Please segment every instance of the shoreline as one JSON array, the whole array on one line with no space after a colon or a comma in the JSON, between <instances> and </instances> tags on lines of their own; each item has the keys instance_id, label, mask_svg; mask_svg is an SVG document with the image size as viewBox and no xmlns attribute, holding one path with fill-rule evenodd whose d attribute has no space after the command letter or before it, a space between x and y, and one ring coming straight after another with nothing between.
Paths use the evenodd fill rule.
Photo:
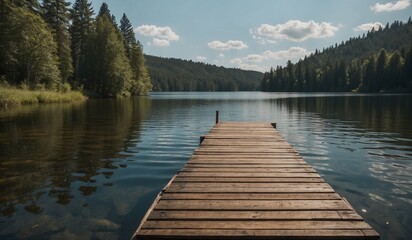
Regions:
<instances>
[{"instance_id":1,"label":"shoreline","mask_svg":"<svg viewBox=\"0 0 412 240\"><path fill-rule=\"evenodd\" d=\"M21 105L25 105L43 103L72 103L77 102L84 101L89 98L79 91L73 91L61 92L45 90L27 90L10 87L0 87L0 108L6 109Z\"/></svg>"}]
</instances>

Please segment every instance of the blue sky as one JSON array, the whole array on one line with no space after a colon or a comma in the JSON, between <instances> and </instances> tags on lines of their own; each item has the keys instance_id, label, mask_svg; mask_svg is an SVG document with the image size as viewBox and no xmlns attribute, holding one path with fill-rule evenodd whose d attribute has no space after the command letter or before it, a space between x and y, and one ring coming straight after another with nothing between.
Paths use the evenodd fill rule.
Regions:
<instances>
[{"instance_id":1,"label":"blue sky","mask_svg":"<svg viewBox=\"0 0 412 240\"><path fill-rule=\"evenodd\" d=\"M137 39L142 43L145 53L157 56L187 59L213 64L220 66L265 71L278 65L285 65L288 59L294 62L312 52L362 34L375 25L391 23L395 20L406 21L412 14L411 0L273 0L105 0L91 0L95 13L99 11L100 6L104 1L119 21L123 13L127 15L134 27Z\"/></svg>"}]
</instances>

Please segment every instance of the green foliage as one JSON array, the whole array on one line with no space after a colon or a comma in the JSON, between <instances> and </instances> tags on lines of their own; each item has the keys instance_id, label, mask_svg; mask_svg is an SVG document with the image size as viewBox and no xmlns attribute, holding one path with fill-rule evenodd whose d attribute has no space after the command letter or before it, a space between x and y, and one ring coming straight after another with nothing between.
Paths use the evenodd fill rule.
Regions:
<instances>
[{"instance_id":1,"label":"green foliage","mask_svg":"<svg viewBox=\"0 0 412 240\"><path fill-rule=\"evenodd\" d=\"M412 91L411 62L411 54L412 48L408 50L408 47L412 46L412 22L410 21L406 24L396 21L391 25L387 24L387 28L369 32L365 37L352 38L342 44L327 48L321 52L317 51L294 65L289 60L286 67L277 67L277 68L265 73L261 83L262 90L267 91L335 91L390 92L394 91L399 92Z\"/></svg>"},{"instance_id":2,"label":"green foliage","mask_svg":"<svg viewBox=\"0 0 412 240\"><path fill-rule=\"evenodd\" d=\"M73 91L68 91L64 93L52 91L47 91L43 89L41 90L35 90L21 89L10 87L0 86L0 107L10 107L14 105L26 104L41 103L64 103L82 101L86 99L81 92Z\"/></svg>"},{"instance_id":3,"label":"green foliage","mask_svg":"<svg viewBox=\"0 0 412 240\"><path fill-rule=\"evenodd\" d=\"M10 0L15 6L22 7L36 14L40 14L42 13L42 9L38 1L36 0ZM6 1L8 0L4 0L2 1Z\"/></svg>"},{"instance_id":4,"label":"green foliage","mask_svg":"<svg viewBox=\"0 0 412 240\"><path fill-rule=\"evenodd\" d=\"M57 51L59 59L59 67L62 77L62 81L65 82L71 77L73 73L73 69L71 53L70 44L70 39L68 30L69 24L69 11L68 6L71 5L64 0L43 0L43 5L44 12L43 14L44 18L49 25L53 31L54 38L57 43Z\"/></svg>"},{"instance_id":5,"label":"green foliage","mask_svg":"<svg viewBox=\"0 0 412 240\"><path fill-rule=\"evenodd\" d=\"M259 89L259 82L263 75L262 73L253 71L246 71L238 69L229 69L213 65L185 60L170 58L164 58L146 55L145 56L146 61L153 84L153 90L156 91L238 91L251 91Z\"/></svg>"},{"instance_id":6,"label":"green foliage","mask_svg":"<svg viewBox=\"0 0 412 240\"><path fill-rule=\"evenodd\" d=\"M110 14L108 5L103 3L97 19L93 20L93 10L88 0L76 0L71 10L66 0L43 0L41 7L37 0L3 0L1 5L0 30L0 75L4 81L27 90L37 90L41 92L51 90L67 93L71 92L71 88L83 90L94 96L112 97L132 95L145 95L152 89L151 79L146 66L141 45L135 38L132 25L124 14L121 20L121 29L118 28L114 16ZM46 95L39 99L48 101Z\"/></svg>"},{"instance_id":7,"label":"green foliage","mask_svg":"<svg viewBox=\"0 0 412 240\"><path fill-rule=\"evenodd\" d=\"M124 13L120 21L120 32L122 33L125 43L127 51L133 49L133 47L138 46L140 46L140 43L136 40L134 31L132 25L130 21L127 17ZM131 54L132 53L128 51L128 55L130 59Z\"/></svg>"},{"instance_id":8,"label":"green foliage","mask_svg":"<svg viewBox=\"0 0 412 240\"><path fill-rule=\"evenodd\" d=\"M58 66L57 47L49 28L42 18L31 11L21 7L17 7L6 1L6 14L0 24L1 31L0 32L0 45L2 50L0 60L1 69L5 74L10 83L15 84L19 84L25 79L29 85L44 84L50 89L53 89L61 80L60 72Z\"/></svg>"},{"instance_id":9,"label":"green foliage","mask_svg":"<svg viewBox=\"0 0 412 240\"><path fill-rule=\"evenodd\" d=\"M104 97L113 97L125 95L128 95L133 74L130 67L129 60L127 59L122 39L106 14L105 15L97 17L95 31L90 35L86 57L86 62L89 67L89 72L88 79L85 83L85 88L99 94Z\"/></svg>"},{"instance_id":10,"label":"green foliage","mask_svg":"<svg viewBox=\"0 0 412 240\"><path fill-rule=\"evenodd\" d=\"M152 88L151 81L145 62L142 49L140 43L136 40L132 25L129 20L124 13L120 23L120 31L122 35L127 56L130 62L133 74L133 78L131 82L130 90L129 90L132 95L147 95Z\"/></svg>"},{"instance_id":11,"label":"green foliage","mask_svg":"<svg viewBox=\"0 0 412 240\"><path fill-rule=\"evenodd\" d=\"M70 18L72 22L69 30L71 38L71 49L73 64L73 76L74 82L79 83L84 79L87 69L84 68L85 64L85 57L87 46L87 38L93 28L93 10L90 3L86 0L76 0L71 11Z\"/></svg>"},{"instance_id":12,"label":"green foliage","mask_svg":"<svg viewBox=\"0 0 412 240\"><path fill-rule=\"evenodd\" d=\"M100 17L105 16L103 15L107 16L110 21L114 26L116 29L117 27L116 20L114 15L111 15L110 11L108 7L107 3L103 2L100 8L98 15Z\"/></svg>"}]
</instances>

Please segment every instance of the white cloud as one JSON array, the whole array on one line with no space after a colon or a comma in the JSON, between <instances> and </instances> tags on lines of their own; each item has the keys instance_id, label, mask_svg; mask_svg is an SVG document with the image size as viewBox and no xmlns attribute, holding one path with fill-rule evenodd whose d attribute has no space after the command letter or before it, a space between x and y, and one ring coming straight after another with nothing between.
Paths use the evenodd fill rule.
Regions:
<instances>
[{"instance_id":1,"label":"white cloud","mask_svg":"<svg viewBox=\"0 0 412 240\"><path fill-rule=\"evenodd\" d=\"M264 72L268 70L268 68L260 66L255 64L243 63L242 59L240 58L235 58L230 61L231 65L232 64L236 67L240 68L241 69L247 70L251 70L255 71Z\"/></svg>"},{"instance_id":2,"label":"white cloud","mask_svg":"<svg viewBox=\"0 0 412 240\"><path fill-rule=\"evenodd\" d=\"M297 60L303 58L306 56L311 54L312 52L300 47L292 47L287 50L275 51L268 50L260 54L250 54L245 57L241 58L235 58L230 61L230 63L242 69L259 71L263 72L268 71L269 67L264 67L255 64L259 63L260 64L265 61L280 60L286 61L287 60Z\"/></svg>"},{"instance_id":3,"label":"white cloud","mask_svg":"<svg viewBox=\"0 0 412 240\"><path fill-rule=\"evenodd\" d=\"M292 47L287 50L276 51L276 52L268 50L263 53L263 55L266 59L283 60L297 60L305 57L306 56L311 54L312 52L300 47Z\"/></svg>"},{"instance_id":4,"label":"white cloud","mask_svg":"<svg viewBox=\"0 0 412 240\"><path fill-rule=\"evenodd\" d=\"M236 40L230 40L224 43L225 42L218 41L216 40L208 43L209 48L215 49L218 50L225 50L236 49L238 50L248 48L248 46L244 43L242 41Z\"/></svg>"},{"instance_id":5,"label":"white cloud","mask_svg":"<svg viewBox=\"0 0 412 240\"><path fill-rule=\"evenodd\" d=\"M250 54L246 56L246 57L233 59L233 60L252 63L261 63L262 61L273 60L297 60L305 57L306 56L311 54L312 52L300 47L292 47L286 50L274 51L267 50L261 54Z\"/></svg>"},{"instance_id":6,"label":"white cloud","mask_svg":"<svg viewBox=\"0 0 412 240\"><path fill-rule=\"evenodd\" d=\"M304 22L297 20L290 20L284 24L272 25L266 24L262 24L257 30L252 32L257 35L256 38L262 44L267 43L261 40L271 41L272 44L277 42L273 40L284 39L297 42L306 40L310 38L322 38L334 36L335 32L339 30L339 26L334 26L330 23L325 22L319 23L312 21Z\"/></svg>"},{"instance_id":7,"label":"white cloud","mask_svg":"<svg viewBox=\"0 0 412 240\"><path fill-rule=\"evenodd\" d=\"M170 42L168 40L164 39L153 38L152 43L155 46L165 47L170 45Z\"/></svg>"},{"instance_id":8,"label":"white cloud","mask_svg":"<svg viewBox=\"0 0 412 240\"><path fill-rule=\"evenodd\" d=\"M170 45L170 41L178 41L180 38L176 33L172 31L170 27L166 26L164 27L160 27L153 25L141 25L134 30L135 32L147 37L153 37L152 41L147 45L152 46L150 45L165 47L163 46L168 46Z\"/></svg>"},{"instance_id":9,"label":"white cloud","mask_svg":"<svg viewBox=\"0 0 412 240\"><path fill-rule=\"evenodd\" d=\"M139 33L145 36L155 37L161 39L165 39L169 41L178 41L180 38L176 33L172 31L170 27L166 26L167 27L160 27L153 25L141 25L135 29L135 32Z\"/></svg>"},{"instance_id":10,"label":"white cloud","mask_svg":"<svg viewBox=\"0 0 412 240\"><path fill-rule=\"evenodd\" d=\"M258 63L262 62L265 58L265 56L257 54L249 54L248 56L243 58L244 61L249 62Z\"/></svg>"},{"instance_id":11,"label":"white cloud","mask_svg":"<svg viewBox=\"0 0 412 240\"><path fill-rule=\"evenodd\" d=\"M376 22L374 23L371 22L369 23L362 24L352 29L355 31L370 31L373 27L376 30L380 29L378 28L380 27L384 28L384 25L383 24L379 22Z\"/></svg>"},{"instance_id":12,"label":"white cloud","mask_svg":"<svg viewBox=\"0 0 412 240\"><path fill-rule=\"evenodd\" d=\"M265 72L269 70L269 67L263 67L255 64L251 64L239 62L237 60L235 61L231 61L232 64L241 69L246 70L250 70L254 71Z\"/></svg>"},{"instance_id":13,"label":"white cloud","mask_svg":"<svg viewBox=\"0 0 412 240\"><path fill-rule=\"evenodd\" d=\"M203 56L198 56L194 59L196 59L196 61L203 62L207 60L207 57Z\"/></svg>"},{"instance_id":14,"label":"white cloud","mask_svg":"<svg viewBox=\"0 0 412 240\"><path fill-rule=\"evenodd\" d=\"M222 53L221 53L216 57L220 58L224 58L226 56Z\"/></svg>"},{"instance_id":15,"label":"white cloud","mask_svg":"<svg viewBox=\"0 0 412 240\"><path fill-rule=\"evenodd\" d=\"M242 59L240 58L235 58L230 61L232 64L238 65L242 63Z\"/></svg>"},{"instance_id":16,"label":"white cloud","mask_svg":"<svg viewBox=\"0 0 412 240\"><path fill-rule=\"evenodd\" d=\"M377 2L374 6L370 6L370 9L374 12L376 13L381 12L387 12L401 10L405 9L410 6L411 2L411 0L398 0L400 1L393 2L389 2L384 4L378 3Z\"/></svg>"}]
</instances>

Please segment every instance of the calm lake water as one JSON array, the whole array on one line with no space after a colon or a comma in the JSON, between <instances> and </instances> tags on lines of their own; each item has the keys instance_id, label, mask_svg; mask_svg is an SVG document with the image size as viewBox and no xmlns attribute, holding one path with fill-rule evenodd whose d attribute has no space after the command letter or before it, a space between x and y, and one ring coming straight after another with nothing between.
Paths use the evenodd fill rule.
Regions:
<instances>
[{"instance_id":1,"label":"calm lake water","mask_svg":"<svg viewBox=\"0 0 412 240\"><path fill-rule=\"evenodd\" d=\"M347 199L354 207L381 235L383 239L410 239L412 222L412 96L404 95L306 94L246 92L230 93L154 93L151 97L116 100L92 100L78 104L61 104L26 106L6 111L0 111L0 239L129 239L146 211L158 193L174 174L183 166L199 143L199 136L206 133L214 125L215 111L219 109L222 121L264 121L277 122L279 131L324 178L340 194Z\"/></svg>"}]
</instances>

